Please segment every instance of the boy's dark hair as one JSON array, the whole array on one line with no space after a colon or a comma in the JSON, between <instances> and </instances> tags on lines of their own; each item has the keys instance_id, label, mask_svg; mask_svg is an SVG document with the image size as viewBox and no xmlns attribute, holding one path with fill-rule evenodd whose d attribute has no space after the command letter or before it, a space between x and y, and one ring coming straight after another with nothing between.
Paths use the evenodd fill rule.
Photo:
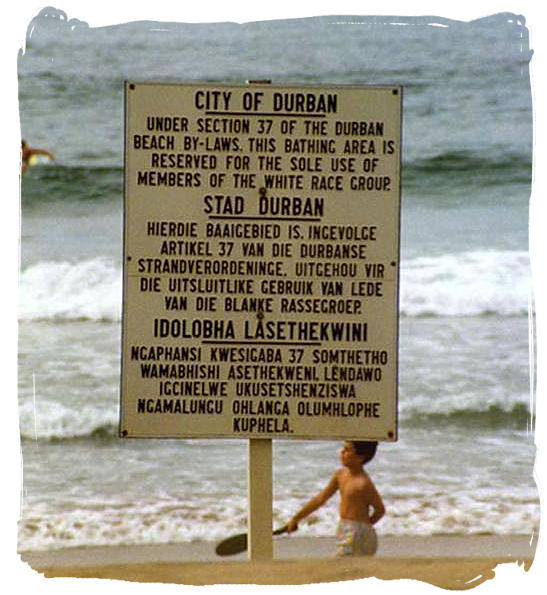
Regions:
<instances>
[{"instance_id":1,"label":"boy's dark hair","mask_svg":"<svg viewBox=\"0 0 547 595\"><path fill-rule=\"evenodd\" d=\"M354 449L357 455L363 458L363 464L368 463L375 455L377 448L379 442L373 441L351 441Z\"/></svg>"}]
</instances>

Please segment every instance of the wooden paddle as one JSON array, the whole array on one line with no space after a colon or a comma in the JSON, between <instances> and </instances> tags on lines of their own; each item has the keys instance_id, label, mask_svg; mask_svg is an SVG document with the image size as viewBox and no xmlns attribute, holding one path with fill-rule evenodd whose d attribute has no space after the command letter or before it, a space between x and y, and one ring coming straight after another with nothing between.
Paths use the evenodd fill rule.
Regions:
<instances>
[{"instance_id":1,"label":"wooden paddle","mask_svg":"<svg viewBox=\"0 0 547 595\"><path fill-rule=\"evenodd\" d=\"M215 549L215 553L220 556L228 556L240 553L246 550L248 546L248 537L247 533L240 533L232 536L218 543ZM279 535L287 532L287 526L282 527L273 531L273 535Z\"/></svg>"}]
</instances>

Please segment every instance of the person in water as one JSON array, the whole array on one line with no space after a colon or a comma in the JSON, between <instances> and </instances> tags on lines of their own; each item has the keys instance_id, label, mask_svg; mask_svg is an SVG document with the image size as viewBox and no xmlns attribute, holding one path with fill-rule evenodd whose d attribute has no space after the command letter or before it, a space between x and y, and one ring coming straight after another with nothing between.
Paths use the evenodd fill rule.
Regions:
<instances>
[{"instance_id":1,"label":"person in water","mask_svg":"<svg viewBox=\"0 0 547 595\"><path fill-rule=\"evenodd\" d=\"M26 171L30 163L31 157L35 155L42 155L46 156L50 159L54 159L54 156L48 151L44 149L29 146L23 138L21 145L21 170L23 174Z\"/></svg>"},{"instance_id":2,"label":"person in water","mask_svg":"<svg viewBox=\"0 0 547 595\"><path fill-rule=\"evenodd\" d=\"M310 500L288 521L286 527L289 534L297 529L300 521L325 503L336 491L340 491L339 521L336 534L337 540L337 556L353 556L374 555L377 549L377 537L374 526L385 514L385 508L382 499L370 477L362 467L375 456L378 442L358 441L345 441L340 455L342 467L335 471L331 479L324 489Z\"/></svg>"}]
</instances>

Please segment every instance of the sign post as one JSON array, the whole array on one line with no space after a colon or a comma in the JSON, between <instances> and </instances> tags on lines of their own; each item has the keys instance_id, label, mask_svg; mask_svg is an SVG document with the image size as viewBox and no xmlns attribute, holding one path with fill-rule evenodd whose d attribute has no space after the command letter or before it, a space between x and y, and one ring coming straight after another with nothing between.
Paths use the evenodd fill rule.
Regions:
<instances>
[{"instance_id":1,"label":"sign post","mask_svg":"<svg viewBox=\"0 0 547 595\"><path fill-rule=\"evenodd\" d=\"M273 492L272 479L272 439L254 439L250 438L248 443L248 555L250 560L265 560L272 559L273 553L272 526L273 522L272 513Z\"/></svg>"},{"instance_id":2,"label":"sign post","mask_svg":"<svg viewBox=\"0 0 547 595\"><path fill-rule=\"evenodd\" d=\"M249 467L250 525L264 523L250 534L251 549L258 556L271 556L271 509L256 512L257 503L271 502L271 439L360 439L392 441L397 440L398 311L401 129L401 88L392 86L280 86L264 83L242 85L127 82L125 92L124 258L120 435L126 437L249 438ZM259 543L266 530L270 545ZM256 478L261 467L265 477Z\"/></svg>"}]
</instances>

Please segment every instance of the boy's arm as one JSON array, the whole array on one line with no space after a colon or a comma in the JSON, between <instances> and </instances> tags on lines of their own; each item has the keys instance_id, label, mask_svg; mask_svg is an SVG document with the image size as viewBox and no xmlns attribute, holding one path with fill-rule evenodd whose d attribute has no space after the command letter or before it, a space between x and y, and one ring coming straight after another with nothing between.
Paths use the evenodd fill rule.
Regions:
<instances>
[{"instance_id":1,"label":"boy's arm","mask_svg":"<svg viewBox=\"0 0 547 595\"><path fill-rule=\"evenodd\" d=\"M376 523L384 516L385 512L385 507L382 499L375 486L371 480L371 496L370 505L374 508L373 513L370 518L370 521L373 526Z\"/></svg>"},{"instance_id":2,"label":"boy's arm","mask_svg":"<svg viewBox=\"0 0 547 595\"><path fill-rule=\"evenodd\" d=\"M54 159L54 156L47 150L39 148L31 147L29 151L30 156L31 155L44 155L50 158L50 159Z\"/></svg>"},{"instance_id":3,"label":"boy's arm","mask_svg":"<svg viewBox=\"0 0 547 595\"><path fill-rule=\"evenodd\" d=\"M287 523L287 531L290 533L297 530L299 521L303 519L320 507L338 490L338 472L335 472L328 483L322 491L307 502Z\"/></svg>"}]
</instances>

